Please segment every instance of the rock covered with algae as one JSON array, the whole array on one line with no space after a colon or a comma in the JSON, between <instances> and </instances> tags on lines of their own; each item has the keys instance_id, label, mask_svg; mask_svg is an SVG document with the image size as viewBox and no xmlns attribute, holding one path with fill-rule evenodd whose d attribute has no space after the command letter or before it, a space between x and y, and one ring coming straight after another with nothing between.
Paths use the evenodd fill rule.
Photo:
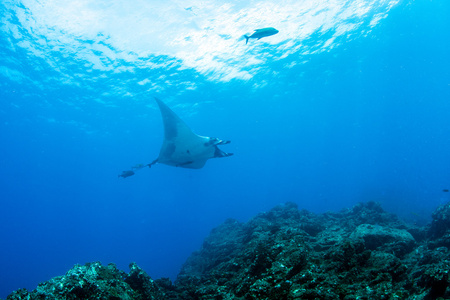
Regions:
<instances>
[{"instance_id":1,"label":"rock covered with algae","mask_svg":"<svg viewBox=\"0 0 450 300\"><path fill-rule=\"evenodd\" d=\"M105 267L99 262L95 262L82 265L76 265L63 276L56 277L48 281L39 284L35 291L29 292L25 289L21 289L13 293L7 297L8 300L31 299L108 299L112 300L141 299L164 299L165 296L158 286L147 274L134 263L130 263L130 270L129 274L119 270L114 264L109 264Z\"/></svg>"},{"instance_id":2,"label":"rock covered with algae","mask_svg":"<svg viewBox=\"0 0 450 300\"><path fill-rule=\"evenodd\" d=\"M449 241L450 233L450 204L443 205L434 212L432 225L424 227L405 224L395 216L384 211L378 203L367 202L337 213L314 214L304 210L298 210L295 203L287 203L260 214L245 223L230 219L211 231L199 251L195 252L188 258L174 284L168 279L153 280L133 262L128 274L119 270L112 264L104 266L97 262L84 265L77 265L64 275L42 283L32 292L22 289L10 294L6 300L31 299L229 299L340 299L346 300L359 299L450 299L449 279L450 261Z\"/></svg>"}]
</instances>

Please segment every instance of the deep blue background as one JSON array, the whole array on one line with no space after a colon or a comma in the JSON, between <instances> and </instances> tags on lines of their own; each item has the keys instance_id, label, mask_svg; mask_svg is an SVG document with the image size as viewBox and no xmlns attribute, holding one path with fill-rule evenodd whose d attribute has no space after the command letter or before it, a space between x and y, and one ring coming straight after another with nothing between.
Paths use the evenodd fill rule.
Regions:
<instances>
[{"instance_id":1,"label":"deep blue background","mask_svg":"<svg viewBox=\"0 0 450 300\"><path fill-rule=\"evenodd\" d=\"M211 229L230 217L243 221L280 203L292 201L313 212L336 211L362 201L374 200L381 202L384 208L407 220L423 224L438 205L450 199L441 189L450 188L450 20L450 1L402 1L368 36L345 41L338 47L309 57L308 62L291 68L283 67L298 58L274 61L270 67L281 74L259 90L252 87L264 80L264 74L247 81L213 82L187 69L183 74L188 79L196 75L200 88L177 95L174 88L160 95L140 93L137 100L124 99L112 91L108 99L115 106L108 106L89 100L91 93L100 95L111 87L101 81L94 89L53 84L51 89L46 89L45 73L52 70L29 70L25 63L16 68L45 87L40 90L1 74L0 105L0 197L1 201L0 298L21 287L34 289L39 282L64 273L75 264L94 261L113 262L126 271L130 262L135 261L154 278L164 276L174 279L188 255L199 248ZM161 119L152 96L160 96L198 134L228 139L233 143L221 147L224 151L236 153L233 157L211 160L200 171L159 165L140 171L128 179L118 179L117 174L137 163L149 163L158 155L163 135ZM3 56L20 59L26 54L2 49ZM179 104L201 103L188 111ZM6 65L14 65L14 59L1 61Z\"/></svg>"}]
</instances>

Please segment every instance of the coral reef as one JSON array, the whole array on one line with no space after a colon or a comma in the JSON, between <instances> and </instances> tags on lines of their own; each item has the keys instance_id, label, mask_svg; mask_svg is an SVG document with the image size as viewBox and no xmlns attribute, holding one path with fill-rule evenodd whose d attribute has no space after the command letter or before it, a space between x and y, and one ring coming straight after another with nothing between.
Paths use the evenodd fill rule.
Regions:
<instances>
[{"instance_id":1,"label":"coral reef","mask_svg":"<svg viewBox=\"0 0 450 300\"><path fill-rule=\"evenodd\" d=\"M166 297L157 284L141 269L134 263L130 263L130 270L129 275L122 271L118 270L114 264L109 264L105 267L98 262L84 264L84 266L76 265L63 276L56 277L48 281L39 284L36 290L32 291L31 293L24 289L16 291L7 297L8 300L29 299L108 299L112 300L139 299L163 299Z\"/></svg>"},{"instance_id":2,"label":"coral reef","mask_svg":"<svg viewBox=\"0 0 450 300\"><path fill-rule=\"evenodd\" d=\"M119 270L112 264L104 266L97 262L81 266L77 265L64 275L42 283L32 292L22 289L12 293L6 300L33 299L279 299L445 299L450 298L450 282L448 274L450 269L450 203L441 206L433 213L431 225L426 227L405 224L395 216L384 211L377 203L367 202L337 213L314 214L304 210L298 210L295 203L286 203L258 215L245 224L231 219L214 229L204 242L200 250L194 253L188 258L174 284L167 278L153 280L133 262L128 274Z\"/></svg>"}]
</instances>

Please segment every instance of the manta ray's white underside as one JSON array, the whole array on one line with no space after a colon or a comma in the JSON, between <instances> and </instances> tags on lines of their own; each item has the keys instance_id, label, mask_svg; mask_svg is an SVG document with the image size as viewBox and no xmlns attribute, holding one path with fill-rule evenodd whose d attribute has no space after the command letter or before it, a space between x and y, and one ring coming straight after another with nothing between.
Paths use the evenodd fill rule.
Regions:
<instances>
[{"instance_id":1,"label":"manta ray's white underside","mask_svg":"<svg viewBox=\"0 0 450 300\"><path fill-rule=\"evenodd\" d=\"M227 144L231 141L224 141L216 138L200 136L192 132L190 128L166 105L160 99L155 99L160 109L163 121L164 129L164 139L159 156L155 161L150 164L160 163L172 166L187 168L198 169L203 167L208 159L218 157L226 157L232 155L232 153L226 153L219 149L216 145Z\"/></svg>"}]
</instances>

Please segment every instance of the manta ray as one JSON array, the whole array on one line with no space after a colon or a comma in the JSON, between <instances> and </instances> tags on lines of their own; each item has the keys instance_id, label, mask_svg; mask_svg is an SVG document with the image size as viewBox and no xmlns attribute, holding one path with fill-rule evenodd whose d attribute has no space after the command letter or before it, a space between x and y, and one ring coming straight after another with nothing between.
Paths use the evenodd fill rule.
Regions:
<instances>
[{"instance_id":1,"label":"manta ray","mask_svg":"<svg viewBox=\"0 0 450 300\"><path fill-rule=\"evenodd\" d=\"M133 169L141 169L142 165L150 167L155 164L159 163L177 167L196 169L201 169L209 158L226 157L233 155L233 153L227 153L219 149L218 145L230 144L230 141L226 141L213 137L209 137L197 135L162 101L157 98L155 98L161 113L164 127L164 137L162 146L158 157L151 163L146 165L140 164L136 165ZM124 171L120 176L125 178L134 174L131 174L132 171Z\"/></svg>"}]
</instances>

